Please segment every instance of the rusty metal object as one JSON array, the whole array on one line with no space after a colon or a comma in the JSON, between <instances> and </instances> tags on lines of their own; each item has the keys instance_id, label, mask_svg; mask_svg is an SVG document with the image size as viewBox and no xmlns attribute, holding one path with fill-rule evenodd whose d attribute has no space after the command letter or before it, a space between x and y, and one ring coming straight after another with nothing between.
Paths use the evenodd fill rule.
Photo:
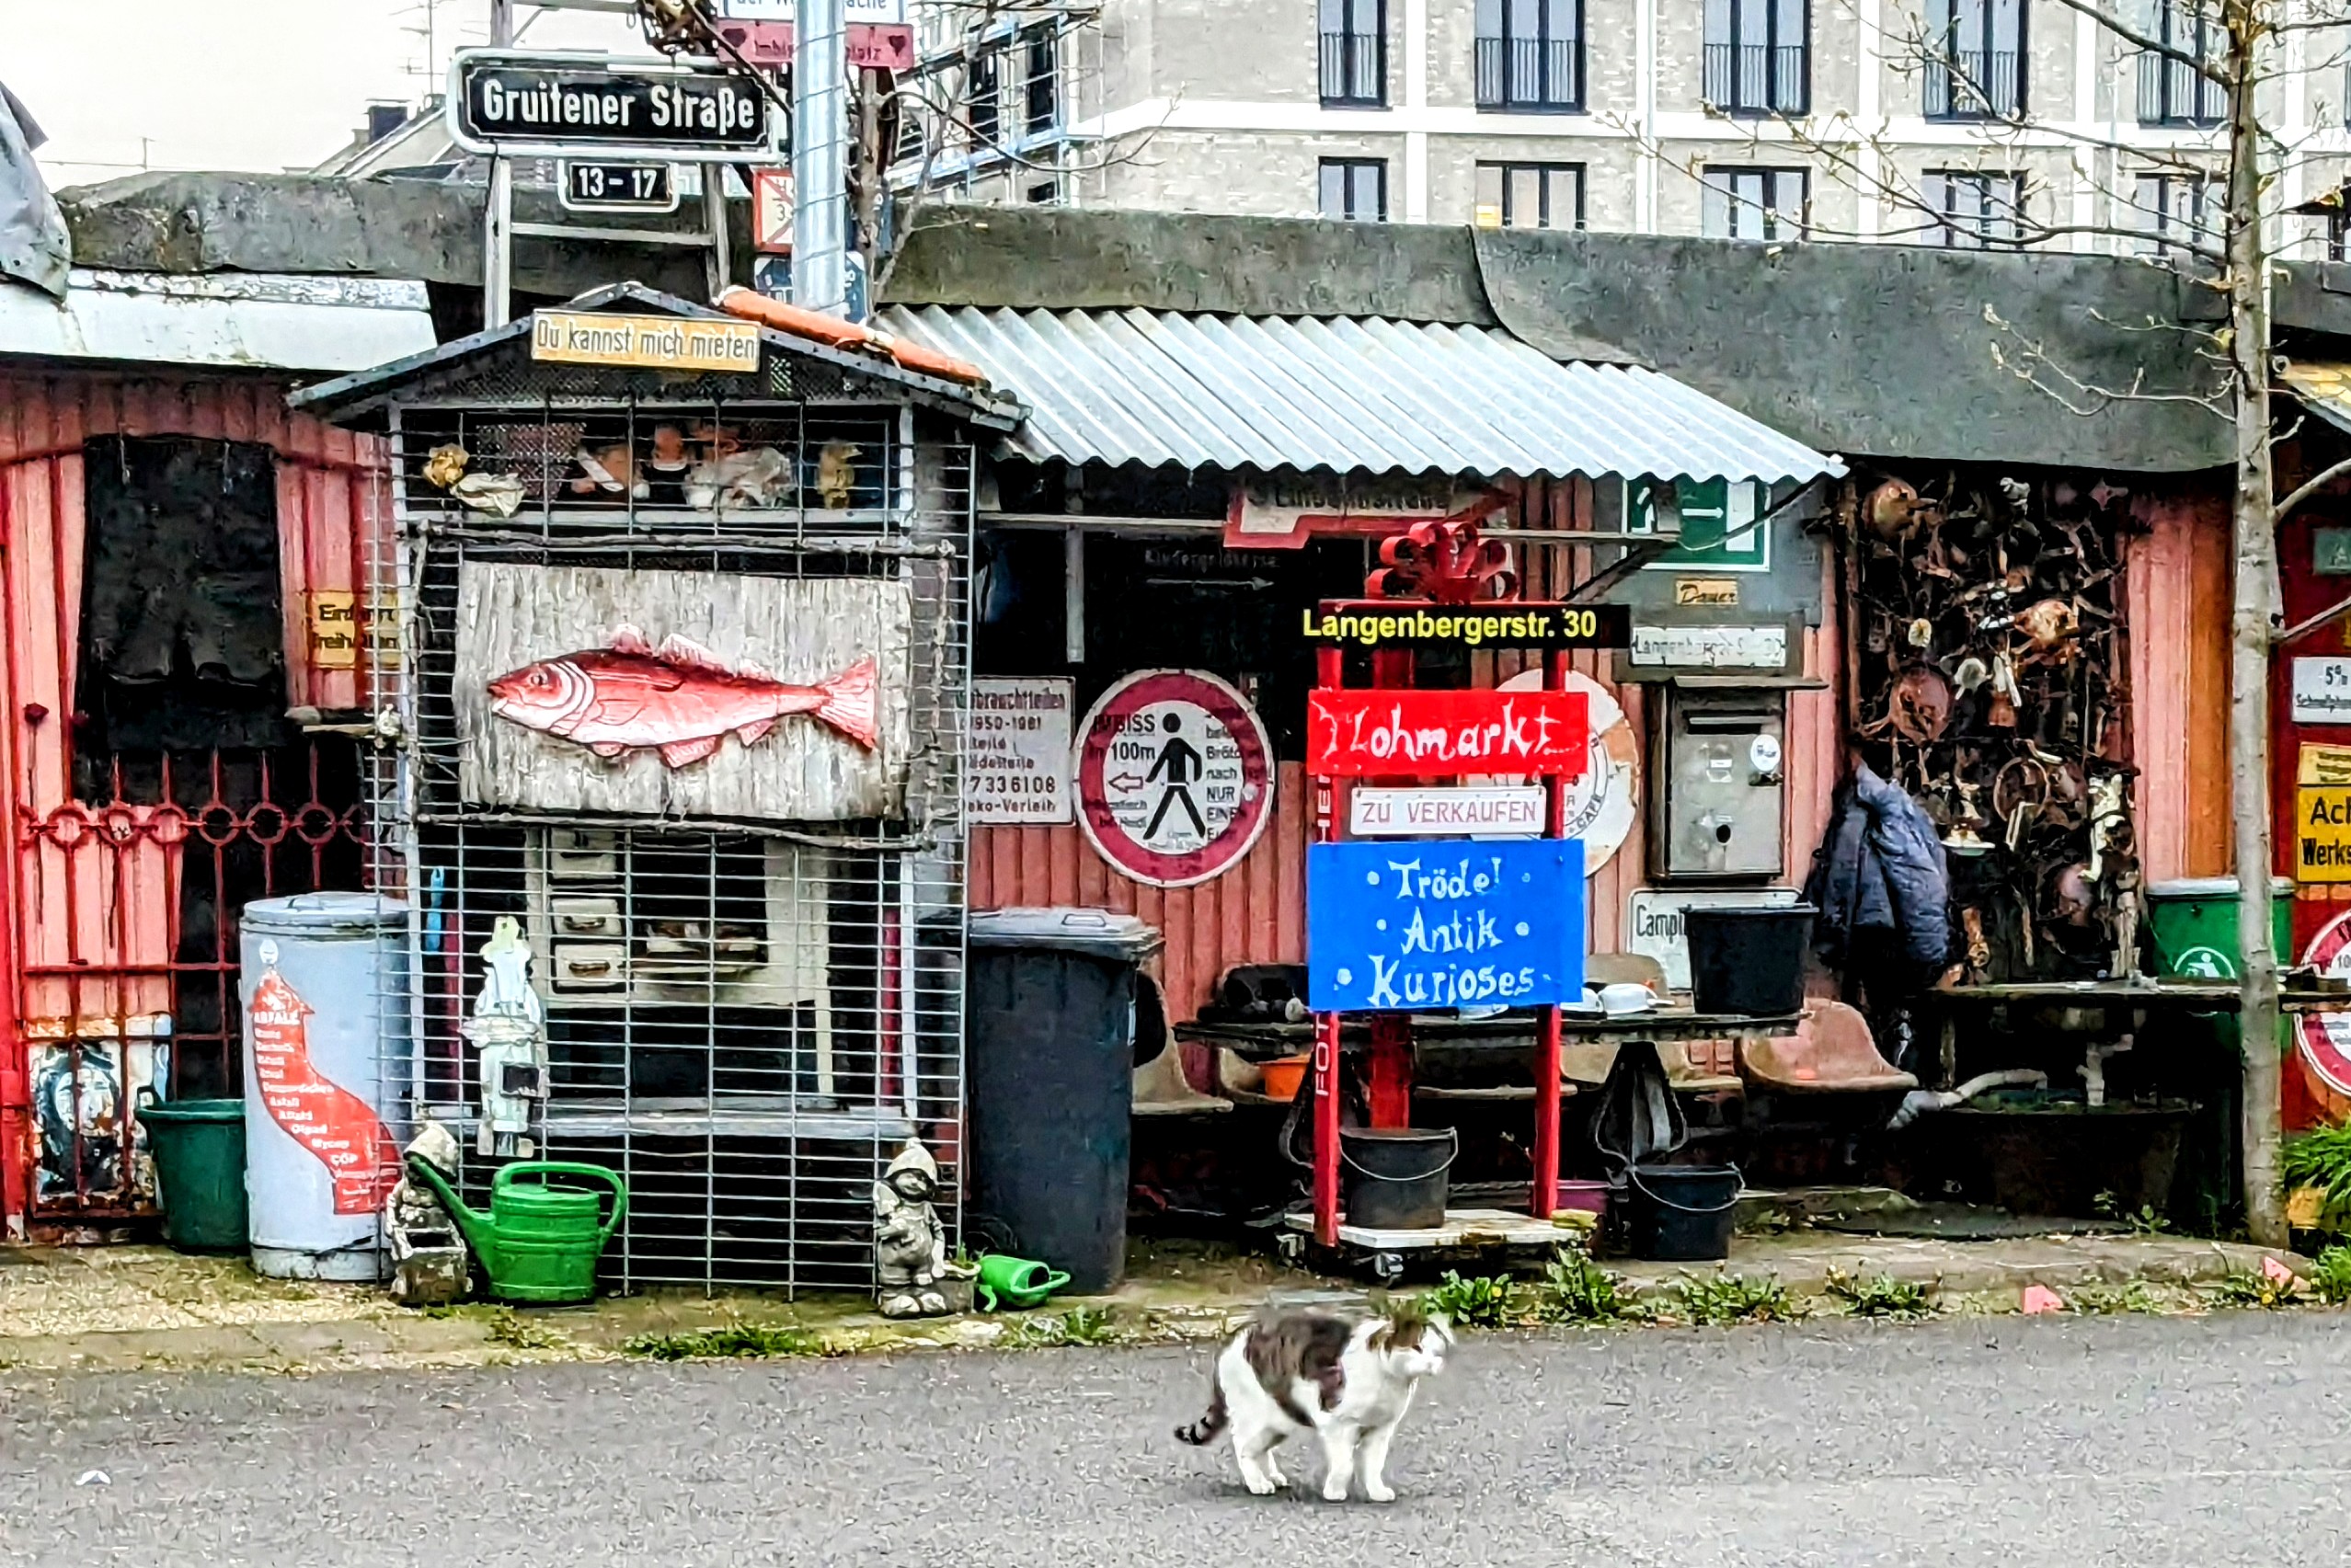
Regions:
<instances>
[{"instance_id":1,"label":"rusty metal object","mask_svg":"<svg viewBox=\"0 0 2351 1568\"><path fill-rule=\"evenodd\" d=\"M1954 698L1948 681L1932 666L1918 665L1907 670L1896 683L1888 701L1887 721L1897 733L1914 743L1924 744L1939 738L1949 724Z\"/></svg>"},{"instance_id":2,"label":"rusty metal object","mask_svg":"<svg viewBox=\"0 0 2351 1568\"><path fill-rule=\"evenodd\" d=\"M1921 496L1915 487L1899 478L1887 480L1870 492L1862 504L1861 516L1864 525L1882 540L1892 542L1908 536L1921 521Z\"/></svg>"}]
</instances>

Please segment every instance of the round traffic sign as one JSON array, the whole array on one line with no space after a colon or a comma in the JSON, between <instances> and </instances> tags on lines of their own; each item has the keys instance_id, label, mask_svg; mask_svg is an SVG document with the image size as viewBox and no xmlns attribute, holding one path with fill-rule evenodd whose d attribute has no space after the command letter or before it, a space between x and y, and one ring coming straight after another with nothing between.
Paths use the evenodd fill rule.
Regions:
<instances>
[{"instance_id":1,"label":"round traffic sign","mask_svg":"<svg viewBox=\"0 0 2351 1568\"><path fill-rule=\"evenodd\" d=\"M2305 1068L2324 1086L2341 1096L2351 1096L2351 1012L2311 1013L2299 1018L2295 1033ZM2315 967L2322 976L2333 979L2351 979L2351 911L2335 917L2316 934L2302 956L2302 964Z\"/></svg>"},{"instance_id":2,"label":"round traffic sign","mask_svg":"<svg viewBox=\"0 0 2351 1568\"><path fill-rule=\"evenodd\" d=\"M1075 768L1079 821L1088 840L1107 863L1136 881L1164 887L1191 886L1217 876L1243 858L1258 839L1272 811L1271 748L1257 715L1237 691L1215 676L1194 670L1140 671L1116 683L1098 699L1082 725Z\"/></svg>"}]
</instances>

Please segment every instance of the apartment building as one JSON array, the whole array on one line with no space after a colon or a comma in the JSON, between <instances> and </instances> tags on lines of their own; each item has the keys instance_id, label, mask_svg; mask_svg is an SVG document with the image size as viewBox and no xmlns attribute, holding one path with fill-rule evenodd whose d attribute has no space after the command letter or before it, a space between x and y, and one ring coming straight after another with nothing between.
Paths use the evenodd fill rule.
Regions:
<instances>
[{"instance_id":1,"label":"apartment building","mask_svg":"<svg viewBox=\"0 0 2351 1568\"><path fill-rule=\"evenodd\" d=\"M922 0L924 117L909 116L897 181L972 200L1450 223L1700 234L1760 241L1857 238L1962 246L2017 240L2084 250L2161 250L2210 220L2219 197L2221 93L2182 62L2139 48L2063 0L1104 0L1083 6ZM2320 200L2340 185L2346 150L2345 37L2319 29L2288 34L2263 111L2288 143L2278 239L2303 255L2343 254L2345 220ZM2134 31L2216 61L2222 40L2201 0L2122 0Z\"/></svg>"}]
</instances>

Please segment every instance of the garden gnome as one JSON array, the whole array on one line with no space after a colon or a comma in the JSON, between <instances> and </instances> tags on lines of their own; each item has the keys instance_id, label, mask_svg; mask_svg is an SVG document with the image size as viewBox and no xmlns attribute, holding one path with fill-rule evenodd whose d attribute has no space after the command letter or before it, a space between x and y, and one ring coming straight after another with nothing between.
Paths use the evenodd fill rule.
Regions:
<instances>
[{"instance_id":1,"label":"garden gnome","mask_svg":"<svg viewBox=\"0 0 2351 1568\"><path fill-rule=\"evenodd\" d=\"M939 1188L938 1164L919 1140L910 1139L874 1186L875 1243L878 1310L888 1318L944 1315L970 1310L974 1269L952 1265L946 1257L946 1234L932 1203Z\"/></svg>"},{"instance_id":2,"label":"garden gnome","mask_svg":"<svg viewBox=\"0 0 2351 1568\"><path fill-rule=\"evenodd\" d=\"M478 950L486 978L461 1034L477 1051L483 1112L477 1133L476 1152L487 1158L530 1158L536 1150L532 1130L535 1103L547 1098L548 1078L544 1005L528 978L533 953L514 918L501 915L494 922L492 937Z\"/></svg>"},{"instance_id":3,"label":"garden gnome","mask_svg":"<svg viewBox=\"0 0 2351 1568\"><path fill-rule=\"evenodd\" d=\"M462 1299L466 1288L468 1253L435 1193L406 1173L391 1194L387 1220L394 1270L391 1293L394 1299L410 1306L440 1305ZM459 1146L453 1135L442 1123L427 1118L406 1152L425 1161L453 1184L458 1175Z\"/></svg>"}]
</instances>

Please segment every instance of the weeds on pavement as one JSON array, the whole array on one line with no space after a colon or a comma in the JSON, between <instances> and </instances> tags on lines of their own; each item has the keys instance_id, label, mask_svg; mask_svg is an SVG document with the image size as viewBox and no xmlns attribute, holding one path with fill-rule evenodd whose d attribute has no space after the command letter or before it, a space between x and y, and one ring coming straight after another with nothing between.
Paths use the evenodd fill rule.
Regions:
<instances>
[{"instance_id":1,"label":"weeds on pavement","mask_svg":"<svg viewBox=\"0 0 2351 1568\"><path fill-rule=\"evenodd\" d=\"M810 1331L789 1325L766 1325L738 1322L712 1329L666 1334L648 1333L629 1337L622 1346L629 1354L660 1361L731 1358L760 1358L836 1355L822 1337Z\"/></svg>"},{"instance_id":2,"label":"weeds on pavement","mask_svg":"<svg viewBox=\"0 0 2351 1568\"><path fill-rule=\"evenodd\" d=\"M487 1333L492 1342L510 1348L523 1350L541 1350L565 1347L568 1343L564 1335L530 1321L509 1308L502 1307L491 1311L487 1321Z\"/></svg>"},{"instance_id":3,"label":"weeds on pavement","mask_svg":"<svg viewBox=\"0 0 2351 1568\"><path fill-rule=\"evenodd\" d=\"M1000 1344L1013 1348L1037 1348L1075 1345L1100 1345L1111 1343L1117 1335L1111 1309L1077 1306L1060 1315L1025 1317L1010 1322Z\"/></svg>"},{"instance_id":4,"label":"weeds on pavement","mask_svg":"<svg viewBox=\"0 0 2351 1568\"><path fill-rule=\"evenodd\" d=\"M2258 1271L2232 1269L2209 1289L2209 1297L2215 1305L2226 1307L2256 1308L2270 1310L2293 1306L2300 1299L2302 1281L2289 1275L2281 1278Z\"/></svg>"},{"instance_id":5,"label":"weeds on pavement","mask_svg":"<svg viewBox=\"0 0 2351 1568\"><path fill-rule=\"evenodd\" d=\"M1436 1287L1425 1294L1422 1304L1428 1311L1442 1314L1457 1325L1491 1329L1507 1326L1513 1315L1517 1289L1509 1275L1465 1277L1454 1270L1448 1270Z\"/></svg>"},{"instance_id":6,"label":"weeds on pavement","mask_svg":"<svg viewBox=\"0 0 2351 1568\"><path fill-rule=\"evenodd\" d=\"M2162 1304L2145 1282L2134 1280L2120 1286L2094 1283L2087 1283L2072 1288L2067 1295L2067 1306L2077 1313L2097 1315L2126 1313L2154 1313L2163 1310Z\"/></svg>"},{"instance_id":7,"label":"weeds on pavement","mask_svg":"<svg viewBox=\"0 0 2351 1568\"><path fill-rule=\"evenodd\" d=\"M1584 1322L1615 1322L1637 1315L1636 1300L1619 1277L1593 1261L1588 1253L1578 1247L1562 1247L1545 1268L1543 1278L1533 1286L1534 1315L1542 1321Z\"/></svg>"},{"instance_id":8,"label":"weeds on pavement","mask_svg":"<svg viewBox=\"0 0 2351 1568\"><path fill-rule=\"evenodd\" d=\"M1708 1277L1685 1276L1672 1288L1679 1315L1694 1324L1708 1325L1751 1322L1784 1321L1797 1314L1787 1291L1775 1278L1758 1279L1726 1273Z\"/></svg>"},{"instance_id":9,"label":"weeds on pavement","mask_svg":"<svg viewBox=\"0 0 2351 1568\"><path fill-rule=\"evenodd\" d=\"M1887 1274L1865 1277L1830 1267L1824 1283L1828 1294L1844 1304L1852 1316L1905 1319L1932 1315L1934 1310L1931 1286L1899 1279Z\"/></svg>"}]
</instances>

